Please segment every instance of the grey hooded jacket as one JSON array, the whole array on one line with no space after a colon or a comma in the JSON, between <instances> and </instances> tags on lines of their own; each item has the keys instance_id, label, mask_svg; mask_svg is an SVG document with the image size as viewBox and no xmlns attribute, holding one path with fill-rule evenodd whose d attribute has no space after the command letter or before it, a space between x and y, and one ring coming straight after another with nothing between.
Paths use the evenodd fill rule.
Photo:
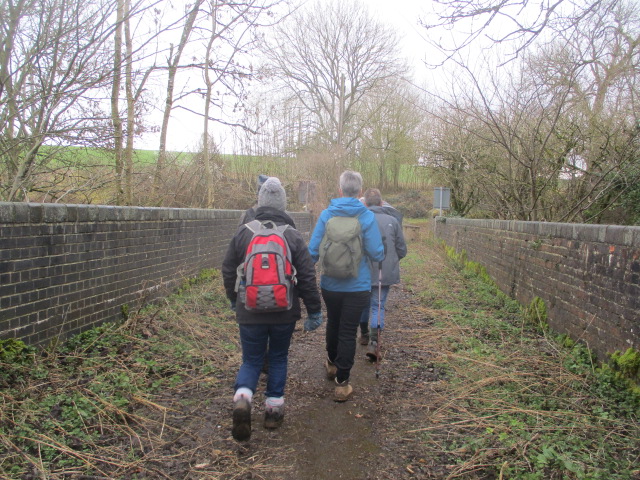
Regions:
<instances>
[{"instance_id":1,"label":"grey hooded jacket","mask_svg":"<svg viewBox=\"0 0 640 480\"><path fill-rule=\"evenodd\" d=\"M400 283L400 275L399 260L405 257L407 253L407 248L401 226L396 217L389 214L384 206L372 206L368 208L374 213L385 247L386 255L382 263L382 285L387 286ZM377 286L379 281L379 272L378 263L371 263L371 282L372 286Z\"/></svg>"}]
</instances>

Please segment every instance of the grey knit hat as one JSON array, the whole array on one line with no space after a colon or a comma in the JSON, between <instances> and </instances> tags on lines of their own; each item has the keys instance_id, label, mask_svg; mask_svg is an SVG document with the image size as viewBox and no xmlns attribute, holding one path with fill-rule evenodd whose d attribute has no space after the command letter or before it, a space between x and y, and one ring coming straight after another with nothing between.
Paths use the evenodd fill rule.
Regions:
<instances>
[{"instance_id":1,"label":"grey knit hat","mask_svg":"<svg viewBox=\"0 0 640 480\"><path fill-rule=\"evenodd\" d=\"M258 206L261 207L265 206L275 208L284 211L286 210L286 193L280 181L277 177L269 177L263 184L258 195Z\"/></svg>"}]
</instances>

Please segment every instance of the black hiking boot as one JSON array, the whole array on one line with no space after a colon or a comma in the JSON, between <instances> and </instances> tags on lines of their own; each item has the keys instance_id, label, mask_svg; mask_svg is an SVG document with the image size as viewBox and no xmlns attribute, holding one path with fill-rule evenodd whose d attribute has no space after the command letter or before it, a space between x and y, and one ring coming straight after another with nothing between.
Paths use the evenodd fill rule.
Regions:
<instances>
[{"instance_id":1,"label":"black hiking boot","mask_svg":"<svg viewBox=\"0 0 640 480\"><path fill-rule=\"evenodd\" d=\"M240 441L244 441L249 439L251 435L251 403L246 398L242 397L234 403L232 435L235 440Z\"/></svg>"},{"instance_id":2,"label":"black hiking boot","mask_svg":"<svg viewBox=\"0 0 640 480\"><path fill-rule=\"evenodd\" d=\"M368 345L370 339L369 328L368 323L360 323L360 330L361 334L360 339L360 345Z\"/></svg>"},{"instance_id":3,"label":"black hiking boot","mask_svg":"<svg viewBox=\"0 0 640 480\"><path fill-rule=\"evenodd\" d=\"M378 355L379 354L376 341L371 341L367 349L366 356L369 361L374 362L378 361L379 360Z\"/></svg>"}]
</instances>

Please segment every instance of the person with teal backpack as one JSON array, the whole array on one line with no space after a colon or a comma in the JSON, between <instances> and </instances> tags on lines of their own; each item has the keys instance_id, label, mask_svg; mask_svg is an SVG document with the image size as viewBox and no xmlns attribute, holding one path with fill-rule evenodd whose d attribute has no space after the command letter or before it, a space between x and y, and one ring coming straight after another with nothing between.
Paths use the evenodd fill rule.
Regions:
<instances>
[{"instance_id":1,"label":"person with teal backpack","mask_svg":"<svg viewBox=\"0 0 640 480\"><path fill-rule=\"evenodd\" d=\"M362 192L363 179L358 172L346 171L340 175L339 186L341 197L332 199L329 207L320 213L309 243L309 252L312 258L319 266L321 274L320 282L321 292L327 311L326 344L327 358L324 365L329 379L335 380L334 401L344 402L351 396L353 389L349 382L350 372L354 363L358 325L364 308L369 308L371 291L371 277L370 262L381 262L384 258L384 249L381 235L374 214L358 200Z\"/></svg>"}]
</instances>

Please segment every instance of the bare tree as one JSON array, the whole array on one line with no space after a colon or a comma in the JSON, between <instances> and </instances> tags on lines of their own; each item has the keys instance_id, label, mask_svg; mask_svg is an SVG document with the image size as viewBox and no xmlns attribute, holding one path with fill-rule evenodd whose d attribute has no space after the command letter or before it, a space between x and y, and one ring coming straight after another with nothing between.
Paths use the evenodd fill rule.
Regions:
<instances>
[{"instance_id":1,"label":"bare tree","mask_svg":"<svg viewBox=\"0 0 640 480\"><path fill-rule=\"evenodd\" d=\"M432 153L439 159L462 133L467 132L469 143L480 156L466 156L472 163L450 174L457 179L464 178L466 185L479 184L483 202L498 217L528 220L589 221L598 218L594 208L607 208L604 199L616 200L611 191L622 195L637 171L631 168L637 157L637 89L640 30L640 18L637 5L616 1L594 4L592 9L556 31L553 40L537 48L520 51L521 60L505 65L500 58L495 68L485 59L476 67L461 55L451 58L460 68L455 79L469 81L455 86L447 99L442 98L445 109L435 113L447 127L441 129ZM459 145L457 152L448 153L460 156L466 149ZM556 27L546 24L549 30Z\"/></svg>"},{"instance_id":2,"label":"bare tree","mask_svg":"<svg viewBox=\"0 0 640 480\"><path fill-rule=\"evenodd\" d=\"M233 127L248 129L248 125L234 119L242 109L246 84L254 76L250 56L257 40L256 32L259 28L271 25L277 17L273 9L284 0L251 0L240 2L225 0L197 0L185 18L180 41L177 46L171 45L169 52L167 90L160 140L159 156L154 183L157 193L162 180L161 173L165 163L169 119L172 111L181 109L202 118L203 132L202 148L208 149L212 139L210 127L212 122ZM178 71L200 72L203 81L194 85L182 83L180 93L174 94ZM207 196L210 206L214 202L211 165L203 172L208 180ZM204 152L204 163L209 162L210 153ZM181 62L183 54L186 58Z\"/></svg>"},{"instance_id":3,"label":"bare tree","mask_svg":"<svg viewBox=\"0 0 640 480\"><path fill-rule=\"evenodd\" d=\"M216 39L219 34L217 27L219 9L217 0L210 2L211 8L210 12L211 22L211 34L206 49L204 66L204 78L206 87L204 116L202 142L203 146L202 150L204 167L205 180L207 188L206 201L206 205L209 209L213 204L214 199L213 184L213 177L211 169L210 148L211 139L209 133L209 119L214 82L211 78L209 66L212 61L213 47Z\"/></svg>"},{"instance_id":4,"label":"bare tree","mask_svg":"<svg viewBox=\"0 0 640 480\"><path fill-rule=\"evenodd\" d=\"M109 43L114 31L113 23L108 20L116 11L116 1L102 0L89 3L79 0L53 0L46 2L32 0L4 1L0 6L0 29L2 33L0 44L0 158L0 198L10 201L28 199L33 187L33 176L47 169L55 146L68 145L99 145L113 136L109 128L109 114L102 111L99 92L103 92L111 86L112 64Z\"/></svg>"},{"instance_id":5,"label":"bare tree","mask_svg":"<svg viewBox=\"0 0 640 480\"><path fill-rule=\"evenodd\" d=\"M350 1L315 2L310 9L296 11L277 31L274 41L267 43L265 53L270 61L271 75L280 79L284 86L314 118L313 132L327 143L348 149L360 136L365 119L358 118L358 107L366 95L387 79L402 76L406 71L406 67L398 57L398 38L392 30L373 18L361 4Z\"/></svg>"},{"instance_id":6,"label":"bare tree","mask_svg":"<svg viewBox=\"0 0 640 480\"><path fill-rule=\"evenodd\" d=\"M271 26L276 20L272 14L272 9L283 1L250 0L245 2L210 0L208 4L210 21L210 30L202 29L207 35L203 61L193 67L201 69L204 82L203 143L202 141L207 197L207 206L211 207L214 202L214 191L212 169L210 161L209 147L212 143L209 126L213 123L224 124L240 128L255 133L247 123L239 123L223 119L221 114L225 109L225 96L233 102L232 113L242 109L246 84L253 76L253 69L246 54L255 49L258 38L256 34L258 29ZM194 91L189 91L184 95L201 94L202 89L198 88ZM215 115L214 110L220 114Z\"/></svg>"},{"instance_id":7,"label":"bare tree","mask_svg":"<svg viewBox=\"0 0 640 480\"><path fill-rule=\"evenodd\" d=\"M201 7L205 0L195 0L193 4L188 4L180 39L176 47L172 43L167 58L167 72L166 97L164 106L162 126L160 132L160 141L156 171L154 179L154 191L157 195L161 185L161 176L165 165L166 157L166 145L169 121L174 102L174 92L176 76L180 63L183 52L188 43Z\"/></svg>"},{"instance_id":8,"label":"bare tree","mask_svg":"<svg viewBox=\"0 0 640 480\"><path fill-rule=\"evenodd\" d=\"M157 7L161 0L118 0L118 14L116 18L113 52L114 66L111 93L111 117L114 131L113 154L115 161L115 173L116 183L115 203L132 205L134 190L133 186L134 162L134 140L146 127L144 116L145 106L144 102L147 83L150 77L158 68L150 59L162 53L159 49L158 39L164 35L170 35L174 24L163 25L160 20L161 11ZM124 96L121 94L124 80ZM142 33L135 31L141 29Z\"/></svg>"},{"instance_id":9,"label":"bare tree","mask_svg":"<svg viewBox=\"0 0 640 480\"><path fill-rule=\"evenodd\" d=\"M131 26L131 17L132 13L131 0L124 0L124 18L125 48L127 61L125 67L125 91L127 110L127 128L126 145L124 153L125 185L125 201L127 205L132 205L132 190L133 158L135 114L135 110L136 96L134 92L133 77L133 48Z\"/></svg>"},{"instance_id":10,"label":"bare tree","mask_svg":"<svg viewBox=\"0 0 640 480\"><path fill-rule=\"evenodd\" d=\"M432 152L438 152L435 158L446 158L443 153L448 152L449 159L463 158L469 165L449 162L448 166L452 171L449 177L460 182L461 175L469 174L463 183L468 186L476 182L495 215L501 218L528 220L551 219L553 206L544 206L544 200L558 185L567 157L576 141L566 116L570 107L567 99L571 88L567 84L563 89L549 90L545 85L533 82L527 68L489 70L489 61L483 61L480 73L473 72L469 66L462 65L457 78L462 81L463 71L468 81L465 88L457 87L454 94L447 100L442 98L442 107L435 113L445 125ZM474 150L473 156L457 140L465 137ZM451 147L456 145L456 149L451 152Z\"/></svg>"},{"instance_id":11,"label":"bare tree","mask_svg":"<svg viewBox=\"0 0 640 480\"><path fill-rule=\"evenodd\" d=\"M421 114L418 109L420 101L418 94L412 86L405 82L397 79L390 79L381 83L377 88L364 98L360 110L362 118L367 120L363 123L361 141L358 145L358 152L362 163L361 172L370 172L374 167L377 172L375 179L370 179L381 190L398 189L401 166L406 164L417 165L417 141L418 129L421 125Z\"/></svg>"},{"instance_id":12,"label":"bare tree","mask_svg":"<svg viewBox=\"0 0 640 480\"><path fill-rule=\"evenodd\" d=\"M484 141L477 134L477 129L472 125L476 120L463 109L440 108L435 111L434 115L427 116L425 123L429 129L422 159L424 166L430 170L430 178L437 184L444 185L451 189L451 211L457 215L466 216L479 204L481 200L483 177L482 166L487 164L490 151Z\"/></svg>"},{"instance_id":13,"label":"bare tree","mask_svg":"<svg viewBox=\"0 0 640 480\"><path fill-rule=\"evenodd\" d=\"M573 132L573 144L565 169L565 197L571 198L571 208L565 211L560 220L588 220L599 217L593 210L594 205L607 209L604 197L616 201L609 193L615 188L619 195L624 193L623 184L631 185L627 178L637 158L638 114L638 76L640 56L640 9L636 3L622 1L602 2L577 22L572 28L557 32L554 42L539 50L527 66L533 83L544 84L549 91L569 90L566 102L568 107L566 124L571 123Z\"/></svg>"},{"instance_id":14,"label":"bare tree","mask_svg":"<svg viewBox=\"0 0 640 480\"><path fill-rule=\"evenodd\" d=\"M139 45L134 45L134 25L143 25L148 21L147 17L151 14L156 22L159 11L154 7L162 0L141 1L134 3L129 0L124 0L124 29L125 59L124 64L126 119L126 140L122 156L124 172L124 200L127 205L133 204L134 192L134 142L136 137L145 130L146 124L143 115L146 108L144 100L149 78L157 68L155 64L149 65L145 63L145 51L148 45L159 35L166 31L160 28L154 32L147 29Z\"/></svg>"},{"instance_id":15,"label":"bare tree","mask_svg":"<svg viewBox=\"0 0 640 480\"><path fill-rule=\"evenodd\" d=\"M446 54L444 59L449 59L467 47L488 41L487 48L491 48L497 44L507 45L509 50L503 60L507 61L518 56L549 30L556 32L568 29L594 10L601 8L602 0L591 0L581 3L568 0L517 0L513 1L499 0L434 0L433 5L434 14L423 18L420 23L427 29L432 31L427 37L432 44Z\"/></svg>"},{"instance_id":16,"label":"bare tree","mask_svg":"<svg viewBox=\"0 0 640 480\"><path fill-rule=\"evenodd\" d=\"M265 155L294 156L306 147L313 143L313 131L314 119L311 113L299 102L295 96L287 95L278 95L274 92L268 90L252 95L246 103L244 120L249 127L238 140L241 145L241 150L258 155Z\"/></svg>"},{"instance_id":17,"label":"bare tree","mask_svg":"<svg viewBox=\"0 0 640 480\"><path fill-rule=\"evenodd\" d=\"M125 0L116 0L117 4L117 9L116 22L114 34L113 76L111 96L111 114L114 131L114 151L116 186L116 204L120 205L123 191L122 187L123 169L123 127L119 104L122 75L122 53Z\"/></svg>"}]
</instances>

